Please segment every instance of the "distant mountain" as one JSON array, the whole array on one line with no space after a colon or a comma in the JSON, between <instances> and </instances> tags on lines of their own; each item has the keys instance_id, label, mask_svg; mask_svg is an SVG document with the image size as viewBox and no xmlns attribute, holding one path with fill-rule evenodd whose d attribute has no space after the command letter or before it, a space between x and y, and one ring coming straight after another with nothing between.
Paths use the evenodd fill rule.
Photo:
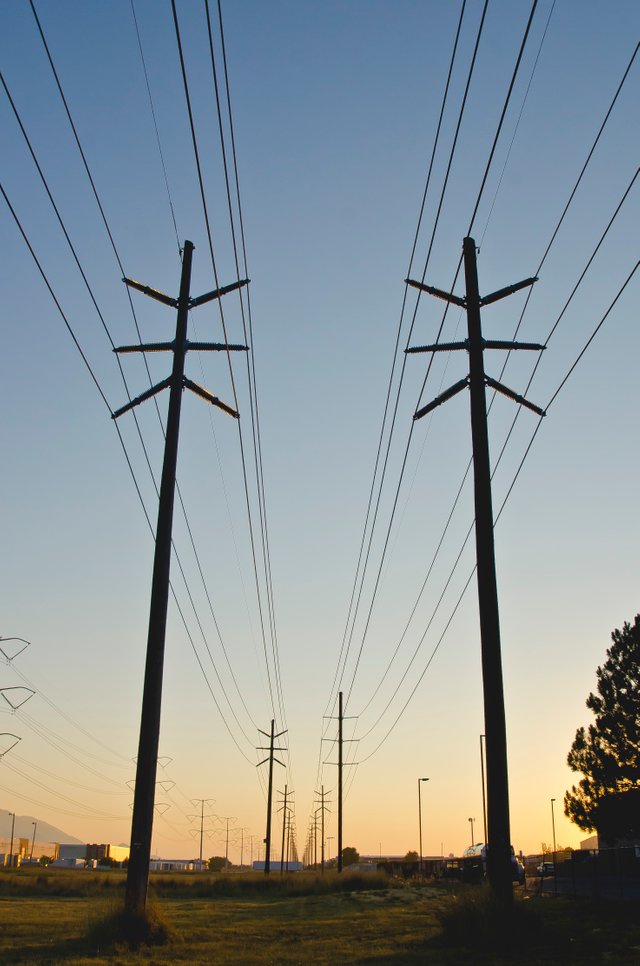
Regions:
<instances>
[{"instance_id":1,"label":"distant mountain","mask_svg":"<svg viewBox=\"0 0 640 966\"><path fill-rule=\"evenodd\" d=\"M23 838L32 839L34 830L33 823L36 822L36 842L84 844L81 840L54 826L33 816L16 814L14 833L14 839ZM12 817L4 805L0 811L0 838L9 839L11 835Z\"/></svg>"}]
</instances>

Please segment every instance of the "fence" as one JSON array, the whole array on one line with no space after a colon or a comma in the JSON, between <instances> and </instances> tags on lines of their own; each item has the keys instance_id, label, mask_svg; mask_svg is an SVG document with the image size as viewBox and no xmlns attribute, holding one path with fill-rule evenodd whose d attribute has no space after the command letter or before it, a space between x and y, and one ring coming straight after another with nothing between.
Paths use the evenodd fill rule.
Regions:
<instances>
[{"instance_id":1,"label":"fence","mask_svg":"<svg viewBox=\"0 0 640 966\"><path fill-rule=\"evenodd\" d=\"M640 847L632 847L552 853L542 857L541 865L546 864L551 867L532 878L528 871L527 890L541 893L595 899L640 899Z\"/></svg>"}]
</instances>

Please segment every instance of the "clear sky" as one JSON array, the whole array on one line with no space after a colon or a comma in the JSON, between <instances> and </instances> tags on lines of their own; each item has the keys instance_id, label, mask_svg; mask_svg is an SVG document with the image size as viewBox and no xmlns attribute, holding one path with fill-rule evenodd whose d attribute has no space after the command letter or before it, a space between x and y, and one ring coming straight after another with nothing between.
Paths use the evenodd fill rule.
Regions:
<instances>
[{"instance_id":1,"label":"clear sky","mask_svg":"<svg viewBox=\"0 0 640 966\"><path fill-rule=\"evenodd\" d=\"M455 607L473 568L472 491L468 477L438 548L471 454L466 392L414 425L386 552L382 555L415 409L466 374L467 356L439 354L420 397L429 357L409 356L398 396L404 345L436 341L445 303L404 291L407 274L427 282L450 289L467 231L476 239L482 294L536 273L638 42L640 10L635 0L539 0L477 212L473 213L531 9L526 0L489 0L454 153L452 148L482 13L481 0L467 0L422 221L419 217L461 7L457 1L239 2L222 4L250 294L274 620L265 593L247 368L234 358L261 604L259 609L237 423L190 393L184 397L178 478L197 559L179 503L175 521L174 591L169 613L154 850L171 857L196 854L194 799L214 799L206 814L229 817L257 842L264 837L265 806L260 729L287 729L287 771L277 766L276 788L293 787L300 848L319 787L330 791L329 852L336 849L336 771L331 743L336 679L344 691L350 738L344 840L364 853L403 853L418 846L417 779L423 777L424 854L461 852L482 820L479 739L484 727L475 581ZM31 686L36 693L17 713L4 705L0 730L22 738L0 761L0 808L48 821L87 841L128 841L154 544L110 413L128 400L111 344L137 342L130 303L28 1L0 5L0 68L103 319L87 291L4 89L0 91L1 183L104 394L102 400L4 199L0 198L2 325L1 635L30 640L27 651L0 667L1 687ZM573 779L564 762L613 630L638 612L637 273L631 280L546 416L511 490L539 418L522 410L498 464L517 406L499 396L489 414L495 510L510 496L496 526L513 844L529 853L551 838L550 800L555 797L557 841L574 845L584 836L562 816L562 795ZM166 174L167 192L130 0L36 2L35 6L125 273L175 296L181 271L177 240L194 242L193 294L215 288L170 2L134 0ZM638 182L634 183L570 303L562 311L638 168L640 56L632 66L533 288L483 310L485 337L510 340L522 314L519 338L544 343L558 322L529 389L536 354L487 357L487 371L545 408L636 264ZM203 2L179 0L177 9L219 283L237 279ZM349 615L390 376L395 358L390 407L399 398L376 522L353 630ZM132 414L118 422L141 497L154 524L158 501ZM235 401L225 355L190 353L187 373L229 404ZM170 340L174 311L135 292L131 297L143 340ZM159 477L163 438L153 401L137 410L150 467ZM214 302L190 314L192 339L223 340L220 314ZM223 300L228 339L241 343L249 305L235 294ZM126 355L121 363L132 397L150 386L141 358ZM210 4L221 104L226 104L217 8ZM443 321L442 341L464 338L465 319L456 310ZM220 822L210 818L206 853L220 853ZM154 382L169 374L169 356L148 358ZM228 119L223 111L225 143L233 175ZM275 625L282 701L274 666ZM425 591L403 633L433 560Z\"/></svg>"}]
</instances>

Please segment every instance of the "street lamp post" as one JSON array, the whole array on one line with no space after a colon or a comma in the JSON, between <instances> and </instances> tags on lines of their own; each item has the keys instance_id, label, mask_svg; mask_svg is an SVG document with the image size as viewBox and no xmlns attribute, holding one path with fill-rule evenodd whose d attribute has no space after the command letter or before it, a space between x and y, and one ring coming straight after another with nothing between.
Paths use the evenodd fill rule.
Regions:
<instances>
[{"instance_id":1,"label":"street lamp post","mask_svg":"<svg viewBox=\"0 0 640 966\"><path fill-rule=\"evenodd\" d=\"M35 821L31 823L34 827L33 831L33 835L31 849L30 860L33 861L33 855L35 843L36 832L37 826L37 822Z\"/></svg>"},{"instance_id":2,"label":"street lamp post","mask_svg":"<svg viewBox=\"0 0 640 966\"><path fill-rule=\"evenodd\" d=\"M326 839L327 843L328 857L329 862L331 859L331 854L330 856L331 849L330 842L334 840L335 836L327 836Z\"/></svg>"},{"instance_id":3,"label":"street lamp post","mask_svg":"<svg viewBox=\"0 0 640 966\"><path fill-rule=\"evenodd\" d=\"M429 780L429 778L418 778L418 794L419 816L419 873L422 877L423 866L422 849L422 829L421 806L421 782L425 782Z\"/></svg>"},{"instance_id":4,"label":"street lamp post","mask_svg":"<svg viewBox=\"0 0 640 966\"><path fill-rule=\"evenodd\" d=\"M555 859L556 847L556 838L555 827L554 810L554 806L555 798L551 798L551 807L552 829L553 843L554 863L555 865L556 857Z\"/></svg>"},{"instance_id":5,"label":"street lamp post","mask_svg":"<svg viewBox=\"0 0 640 966\"><path fill-rule=\"evenodd\" d=\"M475 820L474 818L470 817L468 820L470 824L471 828L471 847L475 844L473 824Z\"/></svg>"}]
</instances>

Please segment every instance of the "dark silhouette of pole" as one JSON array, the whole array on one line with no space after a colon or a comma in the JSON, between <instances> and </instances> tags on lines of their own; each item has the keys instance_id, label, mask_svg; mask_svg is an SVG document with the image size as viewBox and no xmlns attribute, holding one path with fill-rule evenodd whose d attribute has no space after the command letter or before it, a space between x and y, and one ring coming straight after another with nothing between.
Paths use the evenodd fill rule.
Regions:
<instances>
[{"instance_id":1,"label":"dark silhouette of pole","mask_svg":"<svg viewBox=\"0 0 640 966\"><path fill-rule=\"evenodd\" d=\"M281 852L281 861L280 868L281 876L284 872L285 854L285 838L287 823L287 806L288 786L286 783L284 788L283 809L282 841Z\"/></svg>"},{"instance_id":2,"label":"dark silhouette of pole","mask_svg":"<svg viewBox=\"0 0 640 966\"><path fill-rule=\"evenodd\" d=\"M229 822L237 820L235 816L228 816L223 819L226 823L225 853L225 870L228 871L229 863L228 855L229 837Z\"/></svg>"},{"instance_id":3,"label":"dark silhouette of pole","mask_svg":"<svg viewBox=\"0 0 640 966\"><path fill-rule=\"evenodd\" d=\"M343 693L339 692L338 745L338 827L337 831L338 841L338 862L337 871L342 874L343 868L343 857L342 853L343 831Z\"/></svg>"},{"instance_id":4,"label":"dark silhouette of pole","mask_svg":"<svg viewBox=\"0 0 640 966\"><path fill-rule=\"evenodd\" d=\"M320 795L321 823L321 871L324 875L325 867L325 811L330 811L325 803L326 793L325 795L324 784L319 792L316 789L316 795Z\"/></svg>"},{"instance_id":5,"label":"dark silhouette of pole","mask_svg":"<svg viewBox=\"0 0 640 966\"><path fill-rule=\"evenodd\" d=\"M471 830L471 846L473 847L475 843L474 836L474 827L473 829L474 818L470 817L468 820L470 824Z\"/></svg>"},{"instance_id":6,"label":"dark silhouette of pole","mask_svg":"<svg viewBox=\"0 0 640 966\"><path fill-rule=\"evenodd\" d=\"M485 771L483 747L483 739L485 739L485 735L483 733L480 737L480 748L481 770L482 793L483 811L484 844L486 844L488 840L487 823L486 797L485 786Z\"/></svg>"},{"instance_id":7,"label":"dark silhouette of pole","mask_svg":"<svg viewBox=\"0 0 640 966\"><path fill-rule=\"evenodd\" d=\"M274 743L275 739L286 733L286 729L278 734L274 734L275 722L272 718L270 735L258 729L262 735L270 739L270 744L268 748L261 746L257 750L269 750L269 756L262 761L258 763L257 767L268 761L269 765L266 830L265 845L265 856L264 871L267 876L270 872L271 836L272 803L273 785L273 765L275 760L284 767L287 767L273 756L275 751L285 751L285 748L278 748L274 747Z\"/></svg>"},{"instance_id":8,"label":"dark silhouette of pole","mask_svg":"<svg viewBox=\"0 0 640 966\"><path fill-rule=\"evenodd\" d=\"M34 827L33 832L32 843L31 848L30 861L33 861L33 855L35 844L36 832L37 826L37 822L33 821L32 824Z\"/></svg>"},{"instance_id":9,"label":"dark silhouette of pole","mask_svg":"<svg viewBox=\"0 0 640 966\"><path fill-rule=\"evenodd\" d=\"M343 724L344 720L343 707L343 693L339 691L338 698L338 736L337 740L338 748L338 797L337 822L338 826L337 833L338 843L337 866L337 870L340 874L343 870L342 842L343 838L343 747L346 740L343 736ZM335 744L335 739L322 738L323 741L332 740ZM328 763L335 764L335 762L323 762Z\"/></svg>"},{"instance_id":10,"label":"dark silhouette of pole","mask_svg":"<svg viewBox=\"0 0 640 966\"><path fill-rule=\"evenodd\" d=\"M163 671L170 570L173 511L182 394L185 387L236 418L239 414L185 376L185 358L189 348L208 350L246 350L247 346L230 346L206 343L189 343L187 339L188 313L191 309L248 283L244 280L191 300L190 287L193 243L185 240L179 295L177 299L130 279L123 279L127 285L162 303L177 309L175 342L119 347L115 352L171 351L173 355L172 375L112 414L116 418L166 388L170 388L163 464L159 498L143 696L125 903L125 910L131 914L143 912L146 906L152 834L161 709Z\"/></svg>"},{"instance_id":11,"label":"dark silhouette of pole","mask_svg":"<svg viewBox=\"0 0 640 966\"><path fill-rule=\"evenodd\" d=\"M429 780L429 778L418 778L418 794L419 816L419 873L421 877L423 873L423 854L422 831L421 801L421 782L425 782Z\"/></svg>"},{"instance_id":12,"label":"dark silhouette of pole","mask_svg":"<svg viewBox=\"0 0 640 966\"><path fill-rule=\"evenodd\" d=\"M9 860L9 867L12 868L13 866L13 844L14 840L15 818L15 813L7 813L12 816L11 837L10 843Z\"/></svg>"},{"instance_id":13,"label":"dark silhouette of pole","mask_svg":"<svg viewBox=\"0 0 640 966\"><path fill-rule=\"evenodd\" d=\"M466 295L462 298L425 284L408 280L408 284L466 309L468 328L467 341L411 348L407 352L467 350L469 357L469 375L415 413L414 419L420 418L468 386L470 393L471 421L474 473L475 527L486 744L488 809L487 873L492 890L505 903L513 901L512 881L506 732L492 508L491 481L485 387L489 386L542 416L545 412L510 389L484 374L484 348L543 350L540 344L508 342L482 339L480 308L534 283L538 279L530 278L480 298L478 285L475 241L468 236L463 242Z\"/></svg>"},{"instance_id":14,"label":"dark silhouette of pole","mask_svg":"<svg viewBox=\"0 0 640 966\"><path fill-rule=\"evenodd\" d=\"M201 810L199 815L191 815L187 816L190 821L192 821L198 817L200 820L200 829L199 838L200 842L199 859L199 871L202 871L203 855L204 816L204 805L214 804L215 799L192 799L190 803L196 807L199 803L201 806ZM208 819L212 816L207 815Z\"/></svg>"}]
</instances>

